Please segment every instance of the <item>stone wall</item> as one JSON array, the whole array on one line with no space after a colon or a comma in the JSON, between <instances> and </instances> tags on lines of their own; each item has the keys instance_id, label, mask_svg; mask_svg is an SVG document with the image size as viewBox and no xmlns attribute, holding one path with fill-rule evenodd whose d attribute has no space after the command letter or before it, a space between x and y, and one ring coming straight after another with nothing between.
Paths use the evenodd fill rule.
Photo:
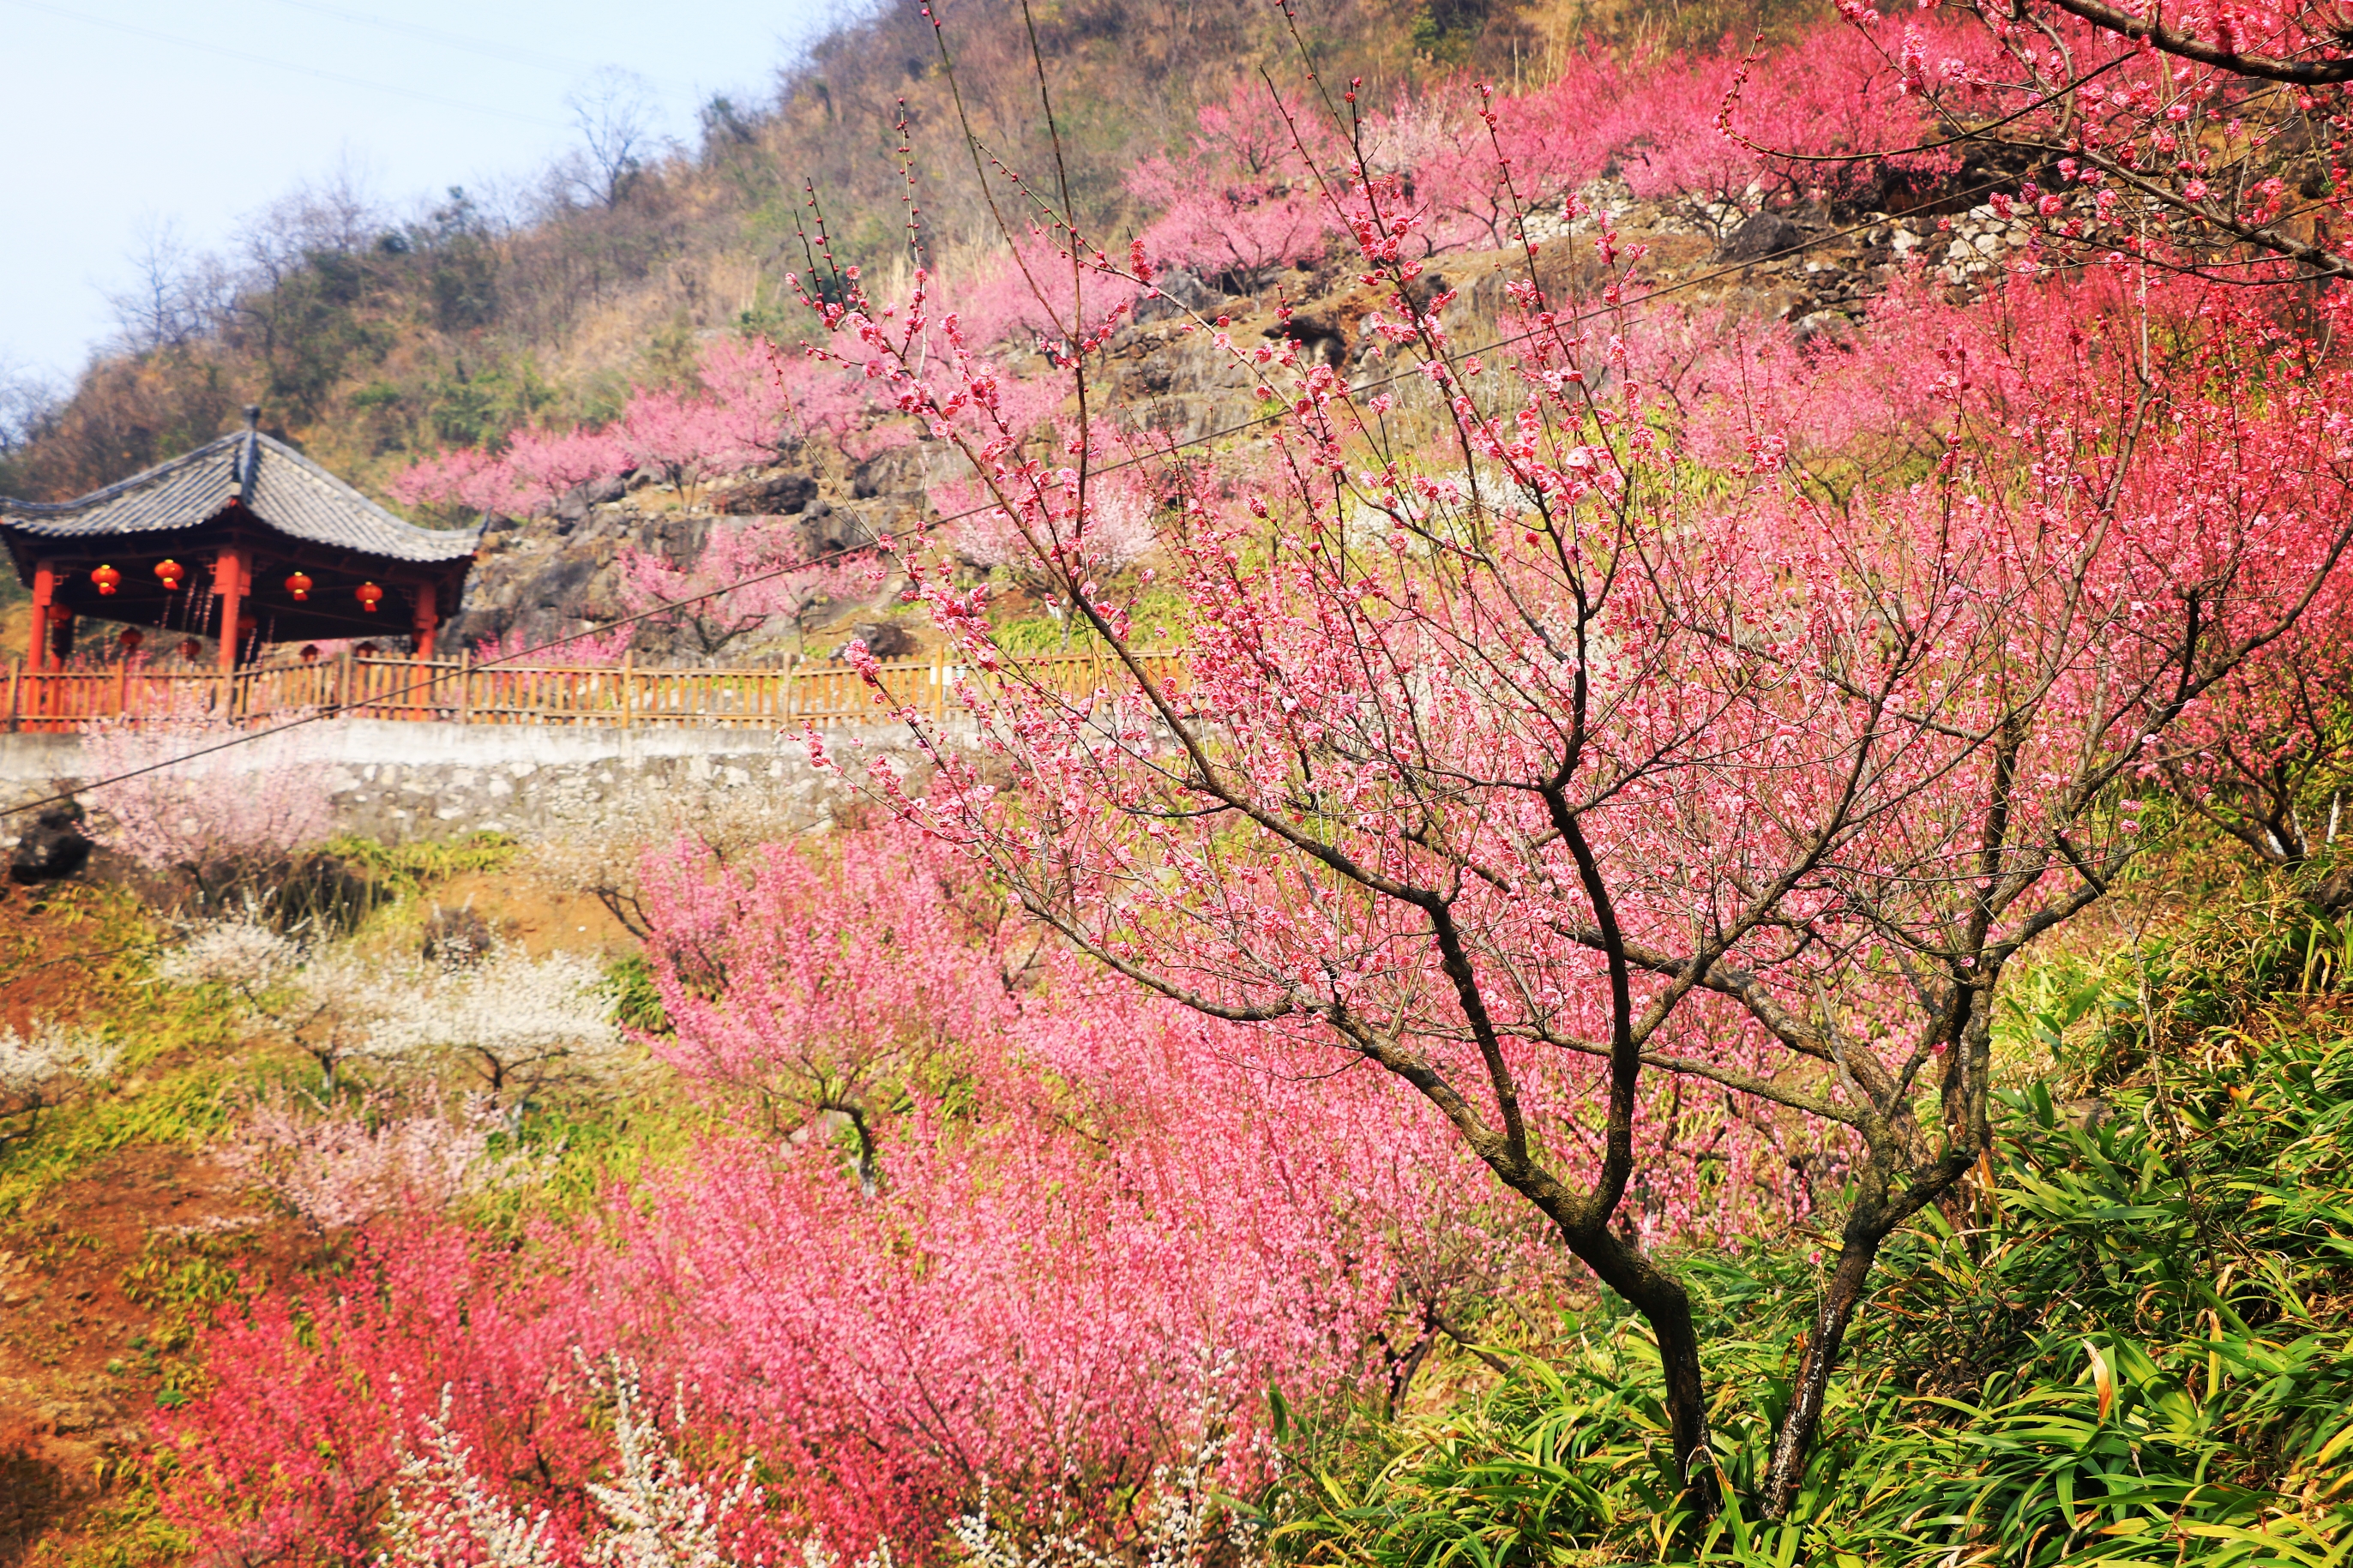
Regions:
<instances>
[{"instance_id":1,"label":"stone wall","mask_svg":"<svg viewBox=\"0 0 2353 1568\"><path fill-rule=\"evenodd\" d=\"M768 809L817 820L842 795L839 781L810 767L804 745L793 734L754 730L564 728L354 721L314 726L304 737L304 763L322 771L340 829L390 842L497 831L530 839L573 835L633 840L675 812L723 797L756 798ZM76 734L0 734L0 816L45 795L77 789L88 782L88 769ZM902 728L875 726L867 731L832 731L828 748L841 756L864 747L891 755L914 777L923 771ZM240 752L221 752L221 765L236 769Z\"/></svg>"}]
</instances>

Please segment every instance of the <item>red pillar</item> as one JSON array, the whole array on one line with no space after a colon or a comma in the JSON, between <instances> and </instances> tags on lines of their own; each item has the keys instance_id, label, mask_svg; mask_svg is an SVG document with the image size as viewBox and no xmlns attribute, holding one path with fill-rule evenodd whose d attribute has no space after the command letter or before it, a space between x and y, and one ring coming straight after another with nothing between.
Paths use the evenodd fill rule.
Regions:
<instances>
[{"instance_id":1,"label":"red pillar","mask_svg":"<svg viewBox=\"0 0 2353 1568\"><path fill-rule=\"evenodd\" d=\"M431 583L424 583L414 589L414 643L416 657L422 660L433 658L438 620L436 588Z\"/></svg>"},{"instance_id":2,"label":"red pillar","mask_svg":"<svg viewBox=\"0 0 2353 1568\"><path fill-rule=\"evenodd\" d=\"M49 666L49 615L56 590L56 574L54 568L45 563L37 563L34 574L31 643L26 668L33 672L46 670Z\"/></svg>"},{"instance_id":3,"label":"red pillar","mask_svg":"<svg viewBox=\"0 0 2353 1568\"><path fill-rule=\"evenodd\" d=\"M238 624L249 585L245 552L236 548L227 548L217 555L214 571L214 589L219 605L219 671L224 674L233 673L237 664L240 640Z\"/></svg>"}]
</instances>

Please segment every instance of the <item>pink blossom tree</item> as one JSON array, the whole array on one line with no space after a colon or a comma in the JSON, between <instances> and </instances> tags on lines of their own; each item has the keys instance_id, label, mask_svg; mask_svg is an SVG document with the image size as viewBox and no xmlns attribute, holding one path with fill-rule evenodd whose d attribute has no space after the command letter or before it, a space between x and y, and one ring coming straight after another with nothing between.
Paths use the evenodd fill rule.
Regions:
<instances>
[{"instance_id":1,"label":"pink blossom tree","mask_svg":"<svg viewBox=\"0 0 2353 1568\"><path fill-rule=\"evenodd\" d=\"M1389 297L1371 329L1416 364L1448 437L1441 454L1398 447L1344 379L1285 349L1234 357L1285 388L1290 415L1269 439L1272 482L1242 504L1188 497L1167 536L1192 617L1182 681L1157 675L1133 642L1124 595L1066 564L1061 584L1114 656L1107 687L1068 693L997 640L975 595L934 574L922 589L968 666L988 772L944 744L923 802L878 771L883 795L984 860L1035 916L1129 978L1198 1010L1349 1054L1409 1083L1657 1332L1676 1466L1704 1506L1714 1494L1696 1331L1681 1281L1619 1216L1630 1191L1690 1183L1690 1164L1645 1159L1647 1075L1680 1075L1839 1130L1852 1160L1840 1245L1765 1484L1774 1512L1796 1495L1843 1334L1886 1236L1962 1182L1987 1143L1995 988L2015 955L2102 897L2137 843L2117 795L2190 708L2283 638L2338 572L2349 529L2334 428L2348 372L2211 290L2182 314L2099 280L2023 294L2003 308L2047 323L2158 309L2194 345L2172 371L2163 427L2136 416L2137 384L2087 339L1989 334L2042 413L1995 424L1966 351L1912 366L1956 411L1932 479L1823 503L1787 482L1784 439L1752 425L1718 483L1698 487L1622 345L1643 330L1619 288L1588 317L1525 279L1498 395L1414 287L1417 218L1389 176L1358 167L1352 226L1364 266ZM969 397L974 362L907 353L917 322L877 322L854 298L828 317L878 379L965 447L978 479L1042 560L1084 505L1103 447L1074 439L1061 466L960 436L945 413ZM2211 507L2208 451L2256 433L2298 455ZM1540 1092L1558 1062L1591 1063L1582 1096ZM2286 374L2310 389L2305 399L2254 399L2246 389ZM2083 439L2091 429L2130 432L2123 450Z\"/></svg>"},{"instance_id":2,"label":"pink blossom tree","mask_svg":"<svg viewBox=\"0 0 2353 1568\"><path fill-rule=\"evenodd\" d=\"M1899 60L1903 88L1969 136L2024 153L2031 175L1991 198L2002 214L2032 226L2041 246L2073 263L2136 256L2160 268L2210 269L2240 282L2341 281L2353 274L2353 250L2342 237L2348 184L2317 163L2299 163L2321 127L2339 136L2352 105L2353 54L2336 18L2313 7L2226 4L2167 17L2144 17L2105 0L2041 0L2017 13L1971 1L1939 13L1969 25L1963 35L1887 22L1861 0L1845 0L1840 9L1874 47Z\"/></svg>"},{"instance_id":3,"label":"pink blossom tree","mask_svg":"<svg viewBox=\"0 0 2353 1568\"><path fill-rule=\"evenodd\" d=\"M528 429L511 437L503 461L513 485L510 503L518 510L552 504L567 491L592 481L626 472L631 465L628 450L611 433L577 429L562 433Z\"/></svg>"},{"instance_id":4,"label":"pink blossom tree","mask_svg":"<svg viewBox=\"0 0 2353 1568\"><path fill-rule=\"evenodd\" d=\"M1151 258L1213 278L1229 275L1242 289L1268 270L1319 256L1340 230L1331 203L1317 185L1315 163L1332 153L1332 139L1317 121L1289 117L1265 86L1253 82L1237 86L1223 101L1203 105L1198 115L1198 132L1185 157L1147 160L1128 174L1128 190L1158 213L1141 238Z\"/></svg>"},{"instance_id":5,"label":"pink blossom tree","mask_svg":"<svg viewBox=\"0 0 2353 1568\"><path fill-rule=\"evenodd\" d=\"M503 458L476 447L453 447L419 458L388 480L385 488L394 499L408 506L431 505L459 507L470 511L501 510L513 503L514 477Z\"/></svg>"},{"instance_id":6,"label":"pink blossom tree","mask_svg":"<svg viewBox=\"0 0 2353 1568\"><path fill-rule=\"evenodd\" d=\"M719 402L666 390L637 388L612 428L612 437L634 465L657 470L682 494L705 477L756 466L773 455L767 445L751 439L752 430L738 412Z\"/></svg>"},{"instance_id":7,"label":"pink blossom tree","mask_svg":"<svg viewBox=\"0 0 2353 1568\"><path fill-rule=\"evenodd\" d=\"M326 837L332 820L331 802L317 759L322 731L312 726L255 739L234 721L192 710L132 720L93 720L84 725L80 741L86 768L103 782L88 793L100 813L100 837L148 868L192 870L214 890L258 861L280 858Z\"/></svg>"},{"instance_id":8,"label":"pink blossom tree","mask_svg":"<svg viewBox=\"0 0 2353 1568\"><path fill-rule=\"evenodd\" d=\"M662 553L630 545L621 552L620 594L632 616L659 610L654 622L675 628L693 652L709 660L747 636L782 621L798 639L806 635L811 614L860 584L871 585L879 574L877 559L867 550L820 559L810 556L797 529L783 520L754 519L741 523L715 519L692 566L681 568Z\"/></svg>"},{"instance_id":9,"label":"pink blossom tree","mask_svg":"<svg viewBox=\"0 0 2353 1568\"><path fill-rule=\"evenodd\" d=\"M905 829L886 828L724 868L692 843L650 857L642 873L657 982L678 1036L663 1053L694 1081L743 1110L744 1131L773 1152L720 1149L684 1178L663 1184L628 1257L635 1280L621 1292L650 1318L696 1324L664 1352L703 1390L724 1389L773 1464L822 1480L803 1498L836 1539L878 1531L908 1543L931 1539L989 1482L1001 1507L1033 1529L1060 1509L1103 1546L1121 1539L1121 1498L1226 1426L1234 1482L1258 1473L1256 1390L1371 1374L1403 1383L1437 1323L1466 1329L1495 1278L1543 1267L1523 1220L1460 1181L1464 1154L1376 1079L1303 1088L1282 1047L1141 995L1021 927L961 857Z\"/></svg>"},{"instance_id":10,"label":"pink blossom tree","mask_svg":"<svg viewBox=\"0 0 2353 1568\"><path fill-rule=\"evenodd\" d=\"M631 644L634 627L589 628L550 643L535 643L518 627L512 627L494 637L477 639L474 646L475 658L480 662L516 663L533 657L545 663L576 666L609 667L619 663Z\"/></svg>"}]
</instances>

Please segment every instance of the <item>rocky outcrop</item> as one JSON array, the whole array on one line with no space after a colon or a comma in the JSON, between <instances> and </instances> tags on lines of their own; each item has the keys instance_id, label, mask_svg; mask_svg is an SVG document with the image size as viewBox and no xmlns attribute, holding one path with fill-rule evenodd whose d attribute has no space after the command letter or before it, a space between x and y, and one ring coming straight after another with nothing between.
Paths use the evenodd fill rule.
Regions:
<instances>
[{"instance_id":1,"label":"rocky outcrop","mask_svg":"<svg viewBox=\"0 0 2353 1568\"><path fill-rule=\"evenodd\" d=\"M491 518L459 612L444 628L444 646L455 650L513 635L533 646L630 613L621 577L624 552L633 548L689 568L699 559L713 529L748 526L757 519L788 522L805 553L814 556L870 545L881 533L919 522L923 505L922 489L902 482L915 476L888 472L889 488L854 473L828 482L804 471L786 469L744 477L709 495L649 484L631 489L616 479L595 490L576 489L533 518ZM670 629L655 621L638 625L630 647L640 662L691 661L691 655ZM731 647L731 656L756 663L779 655L792 637L782 626L773 637L747 638ZM839 606L840 616L855 615L868 606L863 599Z\"/></svg>"}]
</instances>

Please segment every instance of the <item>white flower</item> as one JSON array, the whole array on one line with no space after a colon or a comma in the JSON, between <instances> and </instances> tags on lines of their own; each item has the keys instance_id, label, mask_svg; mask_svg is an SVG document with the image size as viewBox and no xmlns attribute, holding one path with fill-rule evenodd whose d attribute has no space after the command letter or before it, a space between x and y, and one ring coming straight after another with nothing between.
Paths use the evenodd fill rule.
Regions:
<instances>
[{"instance_id":1,"label":"white flower","mask_svg":"<svg viewBox=\"0 0 2353 1568\"><path fill-rule=\"evenodd\" d=\"M199 929L187 942L165 953L155 967L158 977L175 984L226 984L249 994L267 990L283 982L301 966L306 952L301 944L249 918L216 921Z\"/></svg>"},{"instance_id":2,"label":"white flower","mask_svg":"<svg viewBox=\"0 0 2353 1568\"><path fill-rule=\"evenodd\" d=\"M479 963L458 970L420 969L384 979L401 993L398 1005L387 1007L369 1036L369 1053L386 1059L414 1061L433 1054L453 1056L477 1069L495 1095L513 1087L528 1089L574 1068L598 1065L623 1044L600 990L601 970L583 954L558 952L535 960L520 947L501 946Z\"/></svg>"},{"instance_id":3,"label":"white flower","mask_svg":"<svg viewBox=\"0 0 2353 1568\"><path fill-rule=\"evenodd\" d=\"M95 1030L70 1027L49 1020L34 1024L29 1037L11 1029L0 1029L0 1089L12 1098L36 1096L51 1102L76 1086L105 1077L119 1061L120 1049Z\"/></svg>"}]
</instances>

